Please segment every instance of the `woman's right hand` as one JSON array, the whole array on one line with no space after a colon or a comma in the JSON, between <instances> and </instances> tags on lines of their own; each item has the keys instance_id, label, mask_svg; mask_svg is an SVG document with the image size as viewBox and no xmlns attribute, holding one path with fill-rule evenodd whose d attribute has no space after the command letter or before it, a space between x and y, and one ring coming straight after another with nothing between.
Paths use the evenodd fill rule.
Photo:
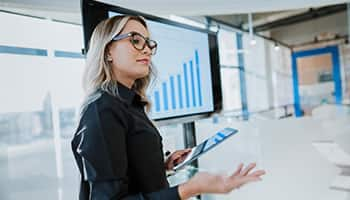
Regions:
<instances>
[{"instance_id":1,"label":"woman's right hand","mask_svg":"<svg viewBox=\"0 0 350 200\"><path fill-rule=\"evenodd\" d=\"M218 175L205 172L199 172L192 178L190 180L179 186L179 192L181 199L187 199L193 196L196 196L203 193L230 193L233 189L238 188L250 182L261 181L261 176L265 174L265 170L259 170L249 173L255 168L256 164L252 163L243 170L243 164L240 164L237 170L233 174L228 176L222 175Z\"/></svg>"}]
</instances>

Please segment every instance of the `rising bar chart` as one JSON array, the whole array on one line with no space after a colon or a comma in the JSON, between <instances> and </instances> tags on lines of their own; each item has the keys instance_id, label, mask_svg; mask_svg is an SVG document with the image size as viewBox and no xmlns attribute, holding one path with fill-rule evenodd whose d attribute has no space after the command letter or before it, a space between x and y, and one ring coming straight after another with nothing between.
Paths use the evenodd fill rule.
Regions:
<instances>
[{"instance_id":1,"label":"rising bar chart","mask_svg":"<svg viewBox=\"0 0 350 200\"><path fill-rule=\"evenodd\" d=\"M161 119L210 112L213 110L213 94L212 89L209 41L207 33L195 31L149 21L148 22L150 29L150 37L158 42L157 53L152 59L153 66L157 72L156 76L147 91L147 96L152 105L149 115L151 119Z\"/></svg>"},{"instance_id":2,"label":"rising bar chart","mask_svg":"<svg viewBox=\"0 0 350 200\"><path fill-rule=\"evenodd\" d=\"M169 78L165 80L161 83L162 86L163 87L153 91L153 96L154 112L162 112L172 110L180 110L199 107L203 106L202 99L202 81L200 65L199 59L198 50L195 50L193 54L193 60L185 61L183 63L182 71L178 74L174 74L169 76ZM185 94L183 92L183 85L184 87ZM183 105L185 101L185 106Z\"/></svg>"}]
</instances>

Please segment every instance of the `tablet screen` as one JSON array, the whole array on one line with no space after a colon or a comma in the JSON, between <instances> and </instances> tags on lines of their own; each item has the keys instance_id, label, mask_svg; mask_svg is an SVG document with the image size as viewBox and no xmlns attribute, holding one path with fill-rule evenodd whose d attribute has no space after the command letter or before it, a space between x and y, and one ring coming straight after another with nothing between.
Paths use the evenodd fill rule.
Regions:
<instances>
[{"instance_id":1,"label":"tablet screen","mask_svg":"<svg viewBox=\"0 0 350 200\"><path fill-rule=\"evenodd\" d=\"M231 136L238 132L238 130L231 128L224 128L211 137L207 139L203 142L197 146L193 148L191 152L185 160L174 167L174 170L178 170L188 164L189 164L196 159L201 155L208 151L219 144L226 139Z\"/></svg>"}]
</instances>

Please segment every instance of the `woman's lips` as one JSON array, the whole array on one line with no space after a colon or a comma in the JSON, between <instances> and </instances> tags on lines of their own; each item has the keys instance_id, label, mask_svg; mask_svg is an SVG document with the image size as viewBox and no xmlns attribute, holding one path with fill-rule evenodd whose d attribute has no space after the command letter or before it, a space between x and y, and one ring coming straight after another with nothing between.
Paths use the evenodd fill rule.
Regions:
<instances>
[{"instance_id":1,"label":"woman's lips","mask_svg":"<svg viewBox=\"0 0 350 200\"><path fill-rule=\"evenodd\" d=\"M148 60L150 59L139 59L136 61L143 64L147 64L148 65L150 61Z\"/></svg>"}]
</instances>

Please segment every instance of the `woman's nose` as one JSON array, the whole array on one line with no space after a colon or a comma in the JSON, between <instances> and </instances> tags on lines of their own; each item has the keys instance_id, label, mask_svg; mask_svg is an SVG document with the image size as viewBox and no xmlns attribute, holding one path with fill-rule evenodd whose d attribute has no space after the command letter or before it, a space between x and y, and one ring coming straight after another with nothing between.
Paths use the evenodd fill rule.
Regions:
<instances>
[{"instance_id":1,"label":"woman's nose","mask_svg":"<svg viewBox=\"0 0 350 200\"><path fill-rule=\"evenodd\" d=\"M148 46L147 44L144 49L143 48L142 53L147 55L151 55L152 51Z\"/></svg>"}]
</instances>

